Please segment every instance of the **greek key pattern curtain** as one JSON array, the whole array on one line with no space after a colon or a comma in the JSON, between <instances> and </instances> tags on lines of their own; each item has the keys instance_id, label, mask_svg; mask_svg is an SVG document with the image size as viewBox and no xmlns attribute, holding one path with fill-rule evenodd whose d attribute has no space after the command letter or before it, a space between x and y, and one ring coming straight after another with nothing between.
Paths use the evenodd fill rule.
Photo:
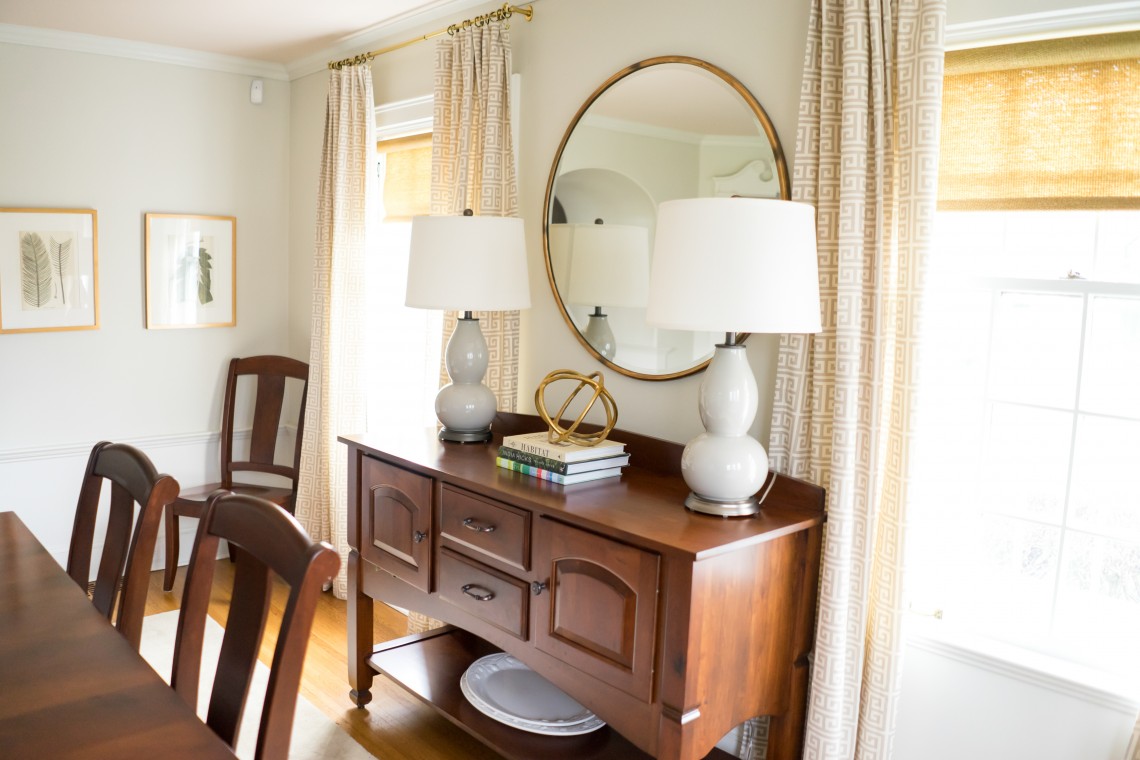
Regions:
<instances>
[{"instance_id":1,"label":"greek key pattern curtain","mask_svg":"<svg viewBox=\"0 0 1140 760\"><path fill-rule=\"evenodd\" d=\"M793 198L816 205L823 332L814 336L784 336L779 352L771 447L774 468L827 488L828 518L824 543L816 640L803 757L822 760L891 757L901 671L903 615L903 549L911 438L909 416L914 406L921 292L935 210L943 64L944 0L813 0L806 51L794 169Z\"/></svg>"},{"instance_id":2,"label":"greek key pattern curtain","mask_svg":"<svg viewBox=\"0 0 1140 760\"><path fill-rule=\"evenodd\" d=\"M336 435L365 429L365 395L362 385L364 290L364 261L375 174L374 100L370 66L363 65L330 72L321 173L319 181L310 356L310 372L296 516L313 538L330 542L341 556L341 567L332 589L338 598L346 598L347 533L346 448L336 441Z\"/></svg>"},{"instance_id":3,"label":"greek key pattern curtain","mask_svg":"<svg viewBox=\"0 0 1140 760\"><path fill-rule=\"evenodd\" d=\"M510 106L511 49L508 30L504 24L495 23L476 28L469 28L441 41L437 44L434 97L431 203L432 214L462 214L468 207L477 215L518 216L518 207ZM485 383L495 393L500 411L514 411L517 406L520 316L517 311L476 313L488 345L489 362ZM457 314L446 314L443 329L444 342L453 333ZM441 384L448 382L446 371L441 365Z\"/></svg>"},{"instance_id":4,"label":"greek key pattern curtain","mask_svg":"<svg viewBox=\"0 0 1140 760\"><path fill-rule=\"evenodd\" d=\"M511 55L508 29L501 23L463 30L436 44L432 154L431 208L432 214L461 214L469 208L477 215L517 216L518 208L509 94ZM514 411L517 405L520 322L519 311L475 312L488 346L488 367L484 382L495 394L499 411ZM409 615L409 634L440 626L439 622L414 611ZM444 357L447 341L456 328L457 314L448 311L443 322ZM440 386L449 382L445 366L441 363Z\"/></svg>"}]
</instances>

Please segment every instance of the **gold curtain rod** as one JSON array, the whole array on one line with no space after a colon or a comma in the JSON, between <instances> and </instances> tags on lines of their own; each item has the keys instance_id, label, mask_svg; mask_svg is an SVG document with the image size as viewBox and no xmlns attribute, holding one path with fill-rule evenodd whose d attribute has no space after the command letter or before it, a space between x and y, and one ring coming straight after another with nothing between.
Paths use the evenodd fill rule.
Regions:
<instances>
[{"instance_id":1,"label":"gold curtain rod","mask_svg":"<svg viewBox=\"0 0 1140 760\"><path fill-rule=\"evenodd\" d=\"M346 66L355 65L366 63L379 56L441 35L445 33L453 35L470 27L481 27L496 21L505 21L515 14L522 15L528 23L533 17L533 4L523 7L513 6L505 2L502 7L483 15L452 24L445 28L397 44L358 55L350 58L328 63L328 68L338 70Z\"/></svg>"}]
</instances>

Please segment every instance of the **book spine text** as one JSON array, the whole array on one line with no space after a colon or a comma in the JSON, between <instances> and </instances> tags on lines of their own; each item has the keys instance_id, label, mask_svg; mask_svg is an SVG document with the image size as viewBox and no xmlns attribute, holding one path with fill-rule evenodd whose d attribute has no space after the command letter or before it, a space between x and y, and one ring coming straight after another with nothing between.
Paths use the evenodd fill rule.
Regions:
<instances>
[{"instance_id":1,"label":"book spine text","mask_svg":"<svg viewBox=\"0 0 1140 760\"><path fill-rule=\"evenodd\" d=\"M567 463L504 445L500 447L499 455L505 458L562 474L566 474Z\"/></svg>"},{"instance_id":2,"label":"book spine text","mask_svg":"<svg viewBox=\"0 0 1140 760\"><path fill-rule=\"evenodd\" d=\"M500 456L497 459L497 465L502 468L519 472L537 478L562 484L565 478L560 474L546 470Z\"/></svg>"}]
</instances>

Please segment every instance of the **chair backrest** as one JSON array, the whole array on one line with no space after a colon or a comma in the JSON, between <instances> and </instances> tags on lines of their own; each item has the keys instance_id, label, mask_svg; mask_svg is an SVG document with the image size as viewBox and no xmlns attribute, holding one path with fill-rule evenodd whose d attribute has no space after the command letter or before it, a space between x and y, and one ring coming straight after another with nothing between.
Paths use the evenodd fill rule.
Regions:
<instances>
[{"instance_id":1,"label":"chair backrest","mask_svg":"<svg viewBox=\"0 0 1140 760\"><path fill-rule=\"evenodd\" d=\"M277 638L260 723L255 756L258 760L284 760L287 755L303 662L319 592L339 568L340 558L328 544L311 540L299 523L287 511L268 501L244 495L224 494L212 497L200 522L186 579L176 638L171 685L188 704L197 709L205 621L220 538L237 548L233 592L205 722L226 742L234 746L258 657L272 591L271 572L288 585L288 597Z\"/></svg>"},{"instance_id":2,"label":"chair backrest","mask_svg":"<svg viewBox=\"0 0 1140 760\"><path fill-rule=\"evenodd\" d=\"M223 407L220 453L221 457L221 477L223 488L232 488L234 473L244 471L270 473L291 479L294 497L296 493L306 406L309 367L305 362L282 356L264 355L232 359L229 365ZM235 460L233 443L239 380L244 377L256 378L256 389L248 460ZM282 416L288 379L299 380L300 396L298 415L295 421L296 437L291 464L277 464L275 460L279 434L283 421Z\"/></svg>"},{"instance_id":3,"label":"chair backrest","mask_svg":"<svg viewBox=\"0 0 1140 760\"><path fill-rule=\"evenodd\" d=\"M93 598L96 609L116 626L134 648L138 649L156 537L165 506L177 497L180 486L172 476L157 473L147 455L132 446L103 441L95 445L90 454L77 505L67 563L67 573L86 591L89 582L94 538L103 482L111 482L107 529L97 572ZM135 504L140 507L136 519Z\"/></svg>"}]
</instances>

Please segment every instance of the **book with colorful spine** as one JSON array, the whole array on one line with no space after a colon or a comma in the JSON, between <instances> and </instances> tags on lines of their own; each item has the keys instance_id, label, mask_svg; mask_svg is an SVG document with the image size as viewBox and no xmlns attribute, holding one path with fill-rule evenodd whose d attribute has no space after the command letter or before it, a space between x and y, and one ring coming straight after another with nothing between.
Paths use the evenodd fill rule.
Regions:
<instances>
[{"instance_id":1,"label":"book with colorful spine","mask_svg":"<svg viewBox=\"0 0 1140 760\"><path fill-rule=\"evenodd\" d=\"M560 474L567 475L628 465L630 457L629 453L625 453L574 462L565 462L502 445L499 449L498 456Z\"/></svg>"},{"instance_id":2,"label":"book with colorful spine","mask_svg":"<svg viewBox=\"0 0 1140 760\"><path fill-rule=\"evenodd\" d=\"M621 476L622 467L594 470L567 475L536 467L504 457L498 456L495 463L501 468L521 473L533 477L563 485L567 485Z\"/></svg>"}]
</instances>

